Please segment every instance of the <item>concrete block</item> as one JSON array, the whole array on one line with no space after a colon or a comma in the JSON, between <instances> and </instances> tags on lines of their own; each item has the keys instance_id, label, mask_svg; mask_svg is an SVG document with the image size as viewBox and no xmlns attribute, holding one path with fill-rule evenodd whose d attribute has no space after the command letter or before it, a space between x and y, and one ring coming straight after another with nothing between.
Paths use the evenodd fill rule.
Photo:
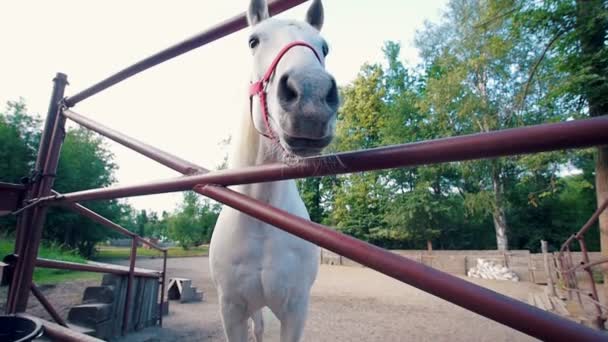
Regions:
<instances>
[{"instance_id":1,"label":"concrete block","mask_svg":"<svg viewBox=\"0 0 608 342\"><path fill-rule=\"evenodd\" d=\"M93 327L98 323L108 320L111 316L111 305L102 303L92 303L90 304L83 304L72 307L69 312L68 316L68 320L75 323L80 324L91 327Z\"/></svg>"},{"instance_id":2,"label":"concrete block","mask_svg":"<svg viewBox=\"0 0 608 342\"><path fill-rule=\"evenodd\" d=\"M94 303L105 303L110 304L114 302L115 298L114 290L115 290L114 286L93 286L86 288L83 297L83 304Z\"/></svg>"}]
</instances>

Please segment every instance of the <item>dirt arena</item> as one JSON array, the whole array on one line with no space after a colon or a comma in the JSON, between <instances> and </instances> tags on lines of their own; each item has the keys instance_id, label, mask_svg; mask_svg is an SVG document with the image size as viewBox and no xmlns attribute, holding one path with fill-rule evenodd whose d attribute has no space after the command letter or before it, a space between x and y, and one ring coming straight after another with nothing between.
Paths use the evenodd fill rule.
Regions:
<instances>
[{"instance_id":1,"label":"dirt arena","mask_svg":"<svg viewBox=\"0 0 608 342\"><path fill-rule=\"evenodd\" d=\"M533 341L534 339L487 319L366 268L331 266L322 265L312 292L312 301L304 341L512 341ZM225 341L221 326L216 293L209 277L208 258L168 259L168 276L192 278L194 286L205 291L205 302L184 304L170 302L170 316L165 318L164 328L141 333L124 340L189 341ZM530 292L540 292L541 288L529 282L514 283L506 281L487 281L475 280L476 283L517 299L526 301ZM265 337L266 341L278 341L279 325L270 312L265 313L266 326ZM138 267L159 268L162 262L157 259L138 260Z\"/></svg>"}]
</instances>

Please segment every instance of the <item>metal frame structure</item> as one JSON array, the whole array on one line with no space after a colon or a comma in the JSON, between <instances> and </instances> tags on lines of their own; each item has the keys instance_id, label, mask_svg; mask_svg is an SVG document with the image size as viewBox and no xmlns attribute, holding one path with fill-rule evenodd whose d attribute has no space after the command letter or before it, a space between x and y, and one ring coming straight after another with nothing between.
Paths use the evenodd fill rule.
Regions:
<instances>
[{"instance_id":1,"label":"metal frame structure","mask_svg":"<svg viewBox=\"0 0 608 342\"><path fill-rule=\"evenodd\" d=\"M606 320L605 312L608 312L608 306L600 302L596 285L594 280L592 268L608 262L608 257L603 257L591 263L588 250L584 236L589 230L596 223L603 212L608 209L608 200L605 200L598 208L590 218L579 231L568 238L562 245L559 252L556 257L558 269L558 274L561 280L560 285L563 290L567 291L569 299L573 299L573 294L575 294L579 303L584 312L584 307L583 298L593 304L594 310L593 325L602 329ZM584 271L591 288L587 291L581 290L578 282L577 271ZM574 264L571 250L571 246L574 242L578 242L582 257L581 263Z\"/></svg>"},{"instance_id":2,"label":"metal frame structure","mask_svg":"<svg viewBox=\"0 0 608 342\"><path fill-rule=\"evenodd\" d=\"M129 278L133 278L136 241L142 239L76 203L80 201L106 199L189 190L193 190L199 193L373 269L472 311L542 340L599 340L607 338L605 334L537 308L343 234L322 225L308 221L226 188L229 185L328 175L466 160L496 157L608 144L608 117L542 125L414 143L305 159L295 165L271 164L231 170L213 172L113 130L69 109L84 100L140 72L239 30L247 26L245 15L241 14L212 28L143 60L70 97L63 97L67 79L62 73L57 76L36 165L37 180L28 190L19 218L17 235L15 273L9 294L8 313L24 312L31 286L34 266L45 267L55 266L84 269L78 266L36 259L47 206L55 205L65 206L133 238ZM64 194L52 193L52 186L65 126L67 118L183 174L184 177L128 186L88 190ZM270 11L273 15L305 2L307 0L276 0L269 3ZM164 253L166 266L166 250L161 249Z\"/></svg>"}]
</instances>

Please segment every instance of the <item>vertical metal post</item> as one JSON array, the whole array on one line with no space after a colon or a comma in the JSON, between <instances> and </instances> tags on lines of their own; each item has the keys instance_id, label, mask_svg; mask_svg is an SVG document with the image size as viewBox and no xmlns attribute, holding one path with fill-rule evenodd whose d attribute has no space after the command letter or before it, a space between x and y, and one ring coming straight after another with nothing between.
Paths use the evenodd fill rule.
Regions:
<instances>
[{"instance_id":1,"label":"vertical metal post","mask_svg":"<svg viewBox=\"0 0 608 342\"><path fill-rule=\"evenodd\" d=\"M14 276L9 291L6 309L7 313L12 314L25 311L26 309L31 287L35 261L38 251L42 234L42 230L46 216L46 207L33 207L24 211L17 227L15 253L19 256L16 263ZM28 194L28 198L34 198L50 195L59 159L59 156L65 133L65 119L61 114L61 102L64 96L65 87L68 83L66 74L58 73L54 79L54 85L44 130L41 139L36 164L36 176L32 187Z\"/></svg>"},{"instance_id":2,"label":"vertical metal post","mask_svg":"<svg viewBox=\"0 0 608 342\"><path fill-rule=\"evenodd\" d=\"M132 243L130 257L129 271L126 294L124 311L123 320L122 334L124 335L128 332L130 303L132 295L132 291L134 280L134 272L136 259L137 249L137 237L132 237Z\"/></svg>"},{"instance_id":3,"label":"vertical metal post","mask_svg":"<svg viewBox=\"0 0 608 342\"><path fill-rule=\"evenodd\" d=\"M579 306L584 312L584 305L581 298L581 293L579 290L577 277L576 272L573 268L574 268L574 264L572 254L569 245L566 250L567 254L567 269L572 271L568 271L567 274L569 278L569 286L575 290L575 292Z\"/></svg>"},{"instance_id":4,"label":"vertical metal post","mask_svg":"<svg viewBox=\"0 0 608 342\"><path fill-rule=\"evenodd\" d=\"M587 274L590 283L591 291L590 295L592 299L599 302L599 298L592 271L590 267L585 267L584 269ZM596 311L596 318L593 322L595 328L603 330L604 328L604 319L602 314L602 310L601 306L594 302L594 306ZM583 236L579 236L578 239L584 264L589 264L590 260L589 259L588 252L585 241Z\"/></svg>"},{"instance_id":5,"label":"vertical metal post","mask_svg":"<svg viewBox=\"0 0 608 342\"><path fill-rule=\"evenodd\" d=\"M548 249L548 245L547 241L543 240L541 240L541 248L543 255L544 266L547 274L547 284L548 284L551 295L556 296L557 296L555 287L553 279L553 271L549 262Z\"/></svg>"},{"instance_id":6,"label":"vertical metal post","mask_svg":"<svg viewBox=\"0 0 608 342\"><path fill-rule=\"evenodd\" d=\"M162 281L161 290L160 307L159 324L162 328L163 321L164 303L165 299L166 283L166 276L167 254L167 250L163 250L163 264Z\"/></svg>"}]
</instances>

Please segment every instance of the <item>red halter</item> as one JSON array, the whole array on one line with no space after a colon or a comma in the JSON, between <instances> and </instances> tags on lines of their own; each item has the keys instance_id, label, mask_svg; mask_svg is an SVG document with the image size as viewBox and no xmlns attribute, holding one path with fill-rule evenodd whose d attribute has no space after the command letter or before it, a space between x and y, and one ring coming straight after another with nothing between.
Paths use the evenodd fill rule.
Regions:
<instances>
[{"instance_id":1,"label":"red halter","mask_svg":"<svg viewBox=\"0 0 608 342\"><path fill-rule=\"evenodd\" d=\"M292 48L298 46L303 46L308 48L314 52L315 56L320 63L322 63L322 61L314 47L308 43L303 41L295 41L290 43L281 49L265 73L261 80L251 84L249 91L250 99L250 107L251 115L253 115L253 96L259 96L262 113L262 117L265 125L266 133L258 131L258 133L267 138L278 142L278 137L273 132L270 126L269 119L269 115L267 106L266 91L270 79L274 73L278 64L285 54Z\"/></svg>"}]
</instances>

